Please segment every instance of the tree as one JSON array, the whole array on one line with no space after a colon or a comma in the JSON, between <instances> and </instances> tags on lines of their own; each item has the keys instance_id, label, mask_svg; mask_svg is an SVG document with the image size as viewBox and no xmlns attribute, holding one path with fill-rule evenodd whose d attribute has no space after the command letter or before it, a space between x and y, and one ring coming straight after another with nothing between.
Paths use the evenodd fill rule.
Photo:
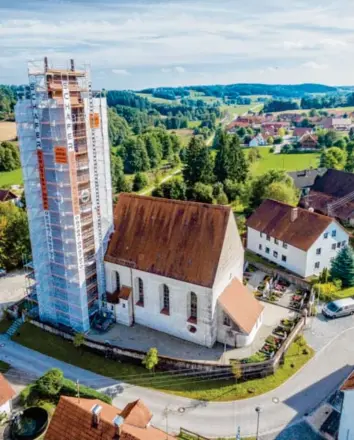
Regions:
<instances>
[{"instance_id":1,"label":"tree","mask_svg":"<svg viewBox=\"0 0 354 440\"><path fill-rule=\"evenodd\" d=\"M162 148L163 158L167 160L170 160L172 157L174 152L172 142L170 137L167 132L162 140Z\"/></svg>"},{"instance_id":2,"label":"tree","mask_svg":"<svg viewBox=\"0 0 354 440\"><path fill-rule=\"evenodd\" d=\"M248 159L249 163L253 163L257 161L257 160L261 158L261 156L260 152L258 148L251 148L249 151L248 155Z\"/></svg>"},{"instance_id":3,"label":"tree","mask_svg":"<svg viewBox=\"0 0 354 440\"><path fill-rule=\"evenodd\" d=\"M123 117L119 116L114 108L108 108L108 130L109 138L112 144L112 145L116 146L120 144L130 135L131 131L129 126L127 122Z\"/></svg>"},{"instance_id":4,"label":"tree","mask_svg":"<svg viewBox=\"0 0 354 440\"><path fill-rule=\"evenodd\" d=\"M195 201L202 203L207 203L212 204L214 200L213 195L213 188L211 185L200 183L202 182L197 182L193 187L190 192L191 192L191 196L190 198Z\"/></svg>"},{"instance_id":5,"label":"tree","mask_svg":"<svg viewBox=\"0 0 354 440\"><path fill-rule=\"evenodd\" d=\"M135 173L139 171L147 171L150 167L150 162L149 157L147 153L145 144L139 136L136 140L131 138L126 142L124 144L126 155L124 163L124 168L127 173Z\"/></svg>"},{"instance_id":6,"label":"tree","mask_svg":"<svg viewBox=\"0 0 354 440\"><path fill-rule=\"evenodd\" d=\"M200 182L205 184L212 183L214 179L213 168L214 170L214 162L209 148L207 147L202 139L197 137L193 137L188 145L186 153L186 163L183 172L184 178L187 184L191 187L197 182Z\"/></svg>"},{"instance_id":7,"label":"tree","mask_svg":"<svg viewBox=\"0 0 354 440\"><path fill-rule=\"evenodd\" d=\"M85 341L85 335L82 333L76 333L73 340L73 344L75 347L76 348L81 348Z\"/></svg>"},{"instance_id":8,"label":"tree","mask_svg":"<svg viewBox=\"0 0 354 440\"><path fill-rule=\"evenodd\" d=\"M162 159L162 155L161 146L158 141L156 137L151 133L148 133L144 135L144 139L147 153L150 161L150 166L152 169L157 167L160 163Z\"/></svg>"},{"instance_id":9,"label":"tree","mask_svg":"<svg viewBox=\"0 0 354 440\"><path fill-rule=\"evenodd\" d=\"M339 138L341 139L337 139L333 144L333 146L337 147L343 150L345 150L346 146L346 142L345 142L344 138Z\"/></svg>"},{"instance_id":10,"label":"tree","mask_svg":"<svg viewBox=\"0 0 354 440\"><path fill-rule=\"evenodd\" d=\"M227 134L223 131L218 134L218 143L214 147L218 149L217 155L216 153L214 172L216 178L219 182L223 182L227 177L228 158L229 154L229 139Z\"/></svg>"},{"instance_id":11,"label":"tree","mask_svg":"<svg viewBox=\"0 0 354 440\"><path fill-rule=\"evenodd\" d=\"M186 194L187 188L185 183L181 177L175 177L170 179L155 189L151 194L155 197L160 197L170 199L182 200L186 200Z\"/></svg>"},{"instance_id":12,"label":"tree","mask_svg":"<svg viewBox=\"0 0 354 440\"><path fill-rule=\"evenodd\" d=\"M236 383L241 379L243 375L242 370L241 363L238 361L233 361L231 365L231 370L234 377Z\"/></svg>"},{"instance_id":13,"label":"tree","mask_svg":"<svg viewBox=\"0 0 354 440\"><path fill-rule=\"evenodd\" d=\"M0 267L4 267L9 270L21 266L23 259L23 255L30 256L30 245L28 224L27 213L22 209L9 202L4 203L0 203Z\"/></svg>"},{"instance_id":14,"label":"tree","mask_svg":"<svg viewBox=\"0 0 354 440\"><path fill-rule=\"evenodd\" d=\"M215 199L217 204L224 205L228 204L228 199L226 193L224 192L224 188L222 183L220 182L218 182L214 184L213 189L213 196Z\"/></svg>"},{"instance_id":15,"label":"tree","mask_svg":"<svg viewBox=\"0 0 354 440\"><path fill-rule=\"evenodd\" d=\"M340 170L344 168L346 161L346 152L337 147L332 147L324 150L321 155L320 162L320 166L322 167L335 169Z\"/></svg>"},{"instance_id":16,"label":"tree","mask_svg":"<svg viewBox=\"0 0 354 440\"><path fill-rule=\"evenodd\" d=\"M248 173L249 168L247 160L243 151L240 144L240 139L236 136L232 136L229 147L227 153L227 163L226 168L227 174L227 178L233 181L240 183L244 183L247 179Z\"/></svg>"},{"instance_id":17,"label":"tree","mask_svg":"<svg viewBox=\"0 0 354 440\"><path fill-rule=\"evenodd\" d=\"M349 246L345 246L339 251L337 255L332 262L330 272L332 279L338 279L342 281L343 287L350 287L354 286L354 254L353 249Z\"/></svg>"},{"instance_id":18,"label":"tree","mask_svg":"<svg viewBox=\"0 0 354 440\"><path fill-rule=\"evenodd\" d=\"M118 193L123 192L132 192L132 186L130 182L129 182L124 174L124 170L122 158L118 156L111 155L111 169L112 183L113 191Z\"/></svg>"},{"instance_id":19,"label":"tree","mask_svg":"<svg viewBox=\"0 0 354 440\"><path fill-rule=\"evenodd\" d=\"M336 141L337 135L335 131L333 130L329 130L325 133L324 138L324 142L326 147L328 148L334 145L335 141Z\"/></svg>"},{"instance_id":20,"label":"tree","mask_svg":"<svg viewBox=\"0 0 354 440\"><path fill-rule=\"evenodd\" d=\"M285 185L294 188L294 182L292 178L288 175L286 171L282 170L277 170L273 169L268 171L262 175L256 178L252 183L252 187L250 193L250 208L253 209L257 208L265 197L265 191L272 183L276 182L280 182L285 183Z\"/></svg>"},{"instance_id":21,"label":"tree","mask_svg":"<svg viewBox=\"0 0 354 440\"><path fill-rule=\"evenodd\" d=\"M351 141L347 143L346 148L347 154L350 155L354 152L354 141Z\"/></svg>"},{"instance_id":22,"label":"tree","mask_svg":"<svg viewBox=\"0 0 354 440\"><path fill-rule=\"evenodd\" d=\"M320 274L319 277L319 282L323 284L328 283L329 277L329 272L328 268L324 268Z\"/></svg>"},{"instance_id":23,"label":"tree","mask_svg":"<svg viewBox=\"0 0 354 440\"><path fill-rule=\"evenodd\" d=\"M344 169L346 170L344 171L352 172L353 174L354 170L354 154L352 154L347 156L346 164Z\"/></svg>"},{"instance_id":24,"label":"tree","mask_svg":"<svg viewBox=\"0 0 354 440\"><path fill-rule=\"evenodd\" d=\"M159 361L158 356L158 352L157 348L150 348L148 352L146 354L142 362L142 363L146 368L146 369L150 371L154 371L155 368Z\"/></svg>"},{"instance_id":25,"label":"tree","mask_svg":"<svg viewBox=\"0 0 354 440\"><path fill-rule=\"evenodd\" d=\"M284 128L282 127L281 128L280 127L278 131L278 135L281 139L282 138L285 136L286 132Z\"/></svg>"},{"instance_id":26,"label":"tree","mask_svg":"<svg viewBox=\"0 0 354 440\"><path fill-rule=\"evenodd\" d=\"M146 175L143 173L139 172L135 174L133 184L133 190L135 191L139 191L148 185L148 179Z\"/></svg>"},{"instance_id":27,"label":"tree","mask_svg":"<svg viewBox=\"0 0 354 440\"><path fill-rule=\"evenodd\" d=\"M48 396L53 397L58 395L62 387L64 378L63 372L59 369L53 368L48 371L41 377L35 382L35 386L38 392L43 396Z\"/></svg>"},{"instance_id":28,"label":"tree","mask_svg":"<svg viewBox=\"0 0 354 440\"><path fill-rule=\"evenodd\" d=\"M18 148L10 142L5 141L0 144L0 171L11 171L17 169L21 166L20 157Z\"/></svg>"},{"instance_id":29,"label":"tree","mask_svg":"<svg viewBox=\"0 0 354 440\"><path fill-rule=\"evenodd\" d=\"M290 205L296 206L298 202L298 197L295 186L289 186L283 182L273 182L266 188L264 194L264 198L276 200L280 202L286 203Z\"/></svg>"},{"instance_id":30,"label":"tree","mask_svg":"<svg viewBox=\"0 0 354 440\"><path fill-rule=\"evenodd\" d=\"M270 135L267 139L267 144L269 145L273 145L274 141L274 138L271 136Z\"/></svg>"}]
</instances>

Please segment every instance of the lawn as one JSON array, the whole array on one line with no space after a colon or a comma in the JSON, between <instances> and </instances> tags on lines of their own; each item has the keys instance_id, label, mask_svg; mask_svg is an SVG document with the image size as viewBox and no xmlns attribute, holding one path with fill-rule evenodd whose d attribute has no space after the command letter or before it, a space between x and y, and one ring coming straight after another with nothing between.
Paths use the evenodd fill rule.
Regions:
<instances>
[{"instance_id":1,"label":"lawn","mask_svg":"<svg viewBox=\"0 0 354 440\"><path fill-rule=\"evenodd\" d=\"M170 132L175 132L178 137L180 138L182 146L187 146L190 140L193 136L193 130L189 128L187 129L177 129L167 130Z\"/></svg>"},{"instance_id":2,"label":"lawn","mask_svg":"<svg viewBox=\"0 0 354 440\"><path fill-rule=\"evenodd\" d=\"M309 168L318 168L320 157L320 153L288 154L278 154L270 153L270 147L260 147L259 150L262 156L260 160L251 165L250 171L253 176L258 176L271 169L283 169L287 171L292 171L301 170ZM248 155L249 149L245 149Z\"/></svg>"},{"instance_id":3,"label":"lawn","mask_svg":"<svg viewBox=\"0 0 354 440\"><path fill-rule=\"evenodd\" d=\"M150 101L154 103L167 104L171 105L175 105L179 104L179 100L175 100L175 101L162 98L160 98L152 96L152 94L142 93L137 93L135 94L143 98L147 98Z\"/></svg>"},{"instance_id":4,"label":"lawn","mask_svg":"<svg viewBox=\"0 0 354 440\"><path fill-rule=\"evenodd\" d=\"M351 288L347 288L334 293L332 296L332 300L342 299L345 298L349 298L354 296L354 287L349 287Z\"/></svg>"},{"instance_id":5,"label":"lawn","mask_svg":"<svg viewBox=\"0 0 354 440\"><path fill-rule=\"evenodd\" d=\"M274 375L263 378L235 384L234 380L213 380L194 375L190 377L183 376L175 377L179 373L159 372L155 374L149 374L142 366L110 360L90 352L78 350L70 342L42 330L28 323L24 323L20 330L20 334L14 335L13 340L25 346L60 360L105 376L125 381L129 383L156 389L169 393L187 397L193 399L211 401L228 401L255 396L273 390L287 380L313 356L313 351L308 346L305 355L301 349L295 342L290 348L283 364Z\"/></svg>"},{"instance_id":6,"label":"lawn","mask_svg":"<svg viewBox=\"0 0 354 440\"><path fill-rule=\"evenodd\" d=\"M0 320L0 334L3 333L5 333L11 325L13 321L9 320L11 319L3 318L4 319Z\"/></svg>"},{"instance_id":7,"label":"lawn","mask_svg":"<svg viewBox=\"0 0 354 440\"><path fill-rule=\"evenodd\" d=\"M21 168L18 169L13 171L5 172L0 172L0 188L10 187L12 185L22 185L23 183L22 172Z\"/></svg>"},{"instance_id":8,"label":"lawn","mask_svg":"<svg viewBox=\"0 0 354 440\"><path fill-rule=\"evenodd\" d=\"M7 363L0 360L0 373L4 374L5 373L10 369L10 365Z\"/></svg>"}]
</instances>

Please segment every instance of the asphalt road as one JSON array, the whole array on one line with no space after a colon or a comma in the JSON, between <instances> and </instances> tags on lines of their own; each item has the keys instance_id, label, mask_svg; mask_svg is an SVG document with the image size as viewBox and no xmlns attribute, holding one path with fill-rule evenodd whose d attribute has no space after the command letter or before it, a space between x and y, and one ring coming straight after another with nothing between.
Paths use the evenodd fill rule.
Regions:
<instances>
[{"instance_id":1,"label":"asphalt road","mask_svg":"<svg viewBox=\"0 0 354 440\"><path fill-rule=\"evenodd\" d=\"M141 397L154 414L153 424L165 430L167 425L169 432L178 432L181 426L207 436L234 436L237 425L241 426L242 435L255 435L256 419L255 407L259 405L262 409L260 424L260 432L264 434L275 432L301 419L304 415L312 410L336 388L352 370L354 363L354 327L337 335L328 342L305 367L279 388L264 395L240 401L220 403L201 402L171 395L119 382L78 368L33 351L0 336L0 359L25 372L28 380L32 380L54 366L62 369L66 377L98 389L109 389L113 395L118 393L113 401L116 406L122 408L126 403Z\"/></svg>"}]
</instances>

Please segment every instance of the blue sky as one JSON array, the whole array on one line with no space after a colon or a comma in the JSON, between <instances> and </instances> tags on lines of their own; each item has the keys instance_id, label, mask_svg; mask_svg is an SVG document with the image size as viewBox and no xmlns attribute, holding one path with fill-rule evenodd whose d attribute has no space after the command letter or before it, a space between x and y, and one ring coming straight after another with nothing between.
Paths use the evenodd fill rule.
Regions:
<instances>
[{"instance_id":1,"label":"blue sky","mask_svg":"<svg viewBox=\"0 0 354 440\"><path fill-rule=\"evenodd\" d=\"M0 83L23 83L27 81L26 64L29 59L42 59L46 54L54 64L61 64L72 57L79 63L90 63L95 87L126 89L138 89L146 87L245 82L285 83L318 82L329 84L354 84L354 31L354 0L348 0L246 0L159 0L103 0L44 0L38 1L0 0Z\"/></svg>"}]
</instances>

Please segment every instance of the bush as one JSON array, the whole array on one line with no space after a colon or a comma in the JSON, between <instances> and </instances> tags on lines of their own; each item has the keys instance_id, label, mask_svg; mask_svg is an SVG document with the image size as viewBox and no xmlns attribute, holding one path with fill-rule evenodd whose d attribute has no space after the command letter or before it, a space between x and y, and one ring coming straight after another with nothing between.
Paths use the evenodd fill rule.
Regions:
<instances>
[{"instance_id":1,"label":"bush","mask_svg":"<svg viewBox=\"0 0 354 440\"><path fill-rule=\"evenodd\" d=\"M49 396L53 397L57 395L60 391L62 386L64 377L62 371L56 368L53 368L45 373L45 374L36 381L36 388L39 394L43 396Z\"/></svg>"},{"instance_id":2,"label":"bush","mask_svg":"<svg viewBox=\"0 0 354 440\"><path fill-rule=\"evenodd\" d=\"M318 296L321 301L323 301L327 302L332 300L333 296L339 289L333 282L330 282L322 284L318 283L313 286L314 289Z\"/></svg>"},{"instance_id":3,"label":"bush","mask_svg":"<svg viewBox=\"0 0 354 440\"><path fill-rule=\"evenodd\" d=\"M110 397L89 387L80 384L80 397L85 398L98 399L111 405L112 400ZM68 379L64 379L60 395L71 396L77 396L77 384L72 381Z\"/></svg>"},{"instance_id":4,"label":"bush","mask_svg":"<svg viewBox=\"0 0 354 440\"><path fill-rule=\"evenodd\" d=\"M133 183L133 190L135 191L139 191L148 185L148 180L147 176L143 173L138 172L135 175Z\"/></svg>"},{"instance_id":5,"label":"bush","mask_svg":"<svg viewBox=\"0 0 354 440\"><path fill-rule=\"evenodd\" d=\"M300 335L296 337L295 341L298 346L302 347L306 345L306 341L303 335Z\"/></svg>"}]
</instances>

